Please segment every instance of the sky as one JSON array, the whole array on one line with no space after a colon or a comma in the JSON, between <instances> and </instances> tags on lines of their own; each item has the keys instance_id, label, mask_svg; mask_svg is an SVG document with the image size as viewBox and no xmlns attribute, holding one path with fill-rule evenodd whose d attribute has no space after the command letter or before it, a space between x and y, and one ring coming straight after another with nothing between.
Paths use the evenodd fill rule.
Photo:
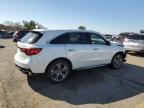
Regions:
<instances>
[{"instance_id":1,"label":"sky","mask_svg":"<svg viewBox=\"0 0 144 108\"><path fill-rule=\"evenodd\" d=\"M81 25L85 26L87 29L94 30L98 31L102 33L107 33L116 34L122 32L138 32L142 29L144 29L144 0L1 0L0 3L0 23L2 23L6 21L21 22L23 20L34 20L38 22L49 29L76 29Z\"/></svg>"}]
</instances>

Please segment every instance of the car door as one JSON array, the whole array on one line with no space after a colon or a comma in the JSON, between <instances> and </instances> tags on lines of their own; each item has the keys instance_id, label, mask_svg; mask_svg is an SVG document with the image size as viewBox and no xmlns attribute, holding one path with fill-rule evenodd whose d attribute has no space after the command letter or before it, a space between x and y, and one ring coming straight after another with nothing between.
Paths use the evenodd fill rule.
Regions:
<instances>
[{"instance_id":1,"label":"car door","mask_svg":"<svg viewBox=\"0 0 144 108\"><path fill-rule=\"evenodd\" d=\"M100 65L107 64L111 62L112 54L112 48L110 44L110 42L109 42L104 38L100 35L95 33L91 33L90 35L91 41L91 57L92 65Z\"/></svg>"},{"instance_id":2,"label":"car door","mask_svg":"<svg viewBox=\"0 0 144 108\"><path fill-rule=\"evenodd\" d=\"M73 69L84 68L90 66L91 66L91 62L90 59L91 55L90 50L91 50L90 39L88 33L72 32L74 33L69 33L66 45L66 49L67 59L68 57L71 61L73 65Z\"/></svg>"}]
</instances>

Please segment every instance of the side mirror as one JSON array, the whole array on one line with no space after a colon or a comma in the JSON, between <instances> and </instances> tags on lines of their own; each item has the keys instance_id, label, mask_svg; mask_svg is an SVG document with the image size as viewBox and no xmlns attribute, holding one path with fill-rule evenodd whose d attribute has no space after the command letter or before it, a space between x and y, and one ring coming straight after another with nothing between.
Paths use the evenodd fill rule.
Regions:
<instances>
[{"instance_id":1,"label":"side mirror","mask_svg":"<svg viewBox=\"0 0 144 108\"><path fill-rule=\"evenodd\" d=\"M110 45L109 46L111 45L110 41L106 41L106 45Z\"/></svg>"}]
</instances>

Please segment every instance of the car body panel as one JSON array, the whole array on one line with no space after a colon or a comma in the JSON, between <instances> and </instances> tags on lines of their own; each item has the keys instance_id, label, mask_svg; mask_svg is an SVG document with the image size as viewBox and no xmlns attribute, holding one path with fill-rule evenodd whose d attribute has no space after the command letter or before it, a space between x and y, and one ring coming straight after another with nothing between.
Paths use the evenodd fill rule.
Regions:
<instances>
[{"instance_id":1,"label":"car body panel","mask_svg":"<svg viewBox=\"0 0 144 108\"><path fill-rule=\"evenodd\" d=\"M79 45L74 45L66 44L66 53L67 57L73 64L73 69L75 69L85 67L91 66L91 60L90 62L91 54L91 46L89 44L83 45L77 44Z\"/></svg>"},{"instance_id":2,"label":"car body panel","mask_svg":"<svg viewBox=\"0 0 144 108\"><path fill-rule=\"evenodd\" d=\"M78 30L34 30L40 32L44 35L39 39L39 41L33 44L29 44L20 42L17 43L18 48L14 58L15 60L15 64L23 68L29 69L34 73L45 73L45 71L47 67L53 60L61 58L65 58L69 60L70 61L72 65L72 69L76 69L90 67L96 65L109 64L111 61L113 57L117 52L121 52L125 53L125 51L124 47L120 44L116 43L112 43L112 41L110 45L94 45L90 44L86 45L87 44L82 45L64 44L51 44L49 43L51 40L64 33L71 32L87 32L98 33L93 31L88 31L82 30L84 31ZM42 48L42 50L38 55L28 56L25 53L21 52L19 48ZM93 50L94 48L98 48L98 50Z\"/></svg>"},{"instance_id":3,"label":"car body panel","mask_svg":"<svg viewBox=\"0 0 144 108\"><path fill-rule=\"evenodd\" d=\"M129 51L140 52L144 52L144 36L143 39L129 39L129 38L125 41L123 43L125 47L126 50Z\"/></svg>"}]
</instances>

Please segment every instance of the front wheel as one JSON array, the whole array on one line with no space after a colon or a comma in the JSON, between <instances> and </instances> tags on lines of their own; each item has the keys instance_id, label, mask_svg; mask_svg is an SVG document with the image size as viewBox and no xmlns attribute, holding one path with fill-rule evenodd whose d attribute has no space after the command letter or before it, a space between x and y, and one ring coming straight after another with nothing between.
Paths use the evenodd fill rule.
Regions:
<instances>
[{"instance_id":1,"label":"front wheel","mask_svg":"<svg viewBox=\"0 0 144 108\"><path fill-rule=\"evenodd\" d=\"M58 83L64 81L68 76L71 70L69 65L66 61L62 60L57 60L59 61L55 61L48 67L50 68L48 68L46 73L48 78L53 82Z\"/></svg>"},{"instance_id":2,"label":"front wheel","mask_svg":"<svg viewBox=\"0 0 144 108\"><path fill-rule=\"evenodd\" d=\"M123 58L122 54L116 54L113 58L111 64L112 68L116 69L120 69L122 67L123 63Z\"/></svg>"}]
</instances>

